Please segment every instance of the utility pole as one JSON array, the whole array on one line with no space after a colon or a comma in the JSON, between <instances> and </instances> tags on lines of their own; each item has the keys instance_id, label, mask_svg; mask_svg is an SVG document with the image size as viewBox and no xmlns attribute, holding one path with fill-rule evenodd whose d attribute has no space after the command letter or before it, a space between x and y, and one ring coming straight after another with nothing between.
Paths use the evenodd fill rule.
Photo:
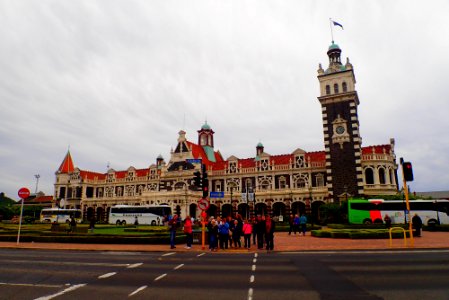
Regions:
<instances>
[{"instance_id":1,"label":"utility pole","mask_svg":"<svg viewBox=\"0 0 449 300\"><path fill-rule=\"evenodd\" d=\"M41 175L37 174L33 176L36 178L36 183L35 194L37 194L38 190L38 185L40 176Z\"/></svg>"}]
</instances>

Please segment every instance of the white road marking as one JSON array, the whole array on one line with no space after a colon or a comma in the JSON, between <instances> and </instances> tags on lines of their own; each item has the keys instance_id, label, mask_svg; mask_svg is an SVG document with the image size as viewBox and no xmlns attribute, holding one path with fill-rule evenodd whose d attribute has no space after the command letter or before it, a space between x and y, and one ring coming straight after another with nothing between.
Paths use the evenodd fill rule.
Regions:
<instances>
[{"instance_id":1,"label":"white road marking","mask_svg":"<svg viewBox=\"0 0 449 300\"><path fill-rule=\"evenodd\" d=\"M140 287L133 292L128 295L128 297L130 297L138 293L146 288L147 288L146 284L145 286Z\"/></svg>"},{"instance_id":2,"label":"white road marking","mask_svg":"<svg viewBox=\"0 0 449 300\"><path fill-rule=\"evenodd\" d=\"M110 277L118 273L114 272L109 272L111 273L107 273L99 276L98 279L102 279Z\"/></svg>"},{"instance_id":3,"label":"white road marking","mask_svg":"<svg viewBox=\"0 0 449 300\"><path fill-rule=\"evenodd\" d=\"M77 289L86 285L87 284L77 284L79 285L74 285L63 290L55 294L41 297L34 299L37 300L49 300L62 295L69 292Z\"/></svg>"},{"instance_id":4,"label":"white road marking","mask_svg":"<svg viewBox=\"0 0 449 300\"><path fill-rule=\"evenodd\" d=\"M253 283L255 279L254 275L251 275L250 278L250 283Z\"/></svg>"},{"instance_id":5,"label":"white road marking","mask_svg":"<svg viewBox=\"0 0 449 300\"><path fill-rule=\"evenodd\" d=\"M254 257L257 258L258 257L258 253L255 253Z\"/></svg>"},{"instance_id":6,"label":"white road marking","mask_svg":"<svg viewBox=\"0 0 449 300\"><path fill-rule=\"evenodd\" d=\"M207 253L201 253L196 256L199 257L200 257L206 254Z\"/></svg>"},{"instance_id":7,"label":"white road marking","mask_svg":"<svg viewBox=\"0 0 449 300\"><path fill-rule=\"evenodd\" d=\"M257 261L257 259L255 257L253 260L253 263L256 263Z\"/></svg>"},{"instance_id":8,"label":"white road marking","mask_svg":"<svg viewBox=\"0 0 449 300\"><path fill-rule=\"evenodd\" d=\"M181 264L177 266L173 269L176 270L184 266L184 264Z\"/></svg>"},{"instance_id":9,"label":"white road marking","mask_svg":"<svg viewBox=\"0 0 449 300\"><path fill-rule=\"evenodd\" d=\"M53 288L62 287L62 285L58 285L42 284L36 284L18 283L8 283L0 282L0 285L20 286L24 286L41 287L48 287Z\"/></svg>"},{"instance_id":10,"label":"white road marking","mask_svg":"<svg viewBox=\"0 0 449 300\"><path fill-rule=\"evenodd\" d=\"M256 265L252 265L252 271L255 271L256 269Z\"/></svg>"},{"instance_id":11,"label":"white road marking","mask_svg":"<svg viewBox=\"0 0 449 300\"><path fill-rule=\"evenodd\" d=\"M157 281L165 277L166 276L167 276L166 272L165 274L163 274L158 277L153 280L156 281Z\"/></svg>"},{"instance_id":12,"label":"white road marking","mask_svg":"<svg viewBox=\"0 0 449 300\"><path fill-rule=\"evenodd\" d=\"M253 296L253 289L251 288L249 288L248 293L248 300L252 300Z\"/></svg>"},{"instance_id":13,"label":"white road marking","mask_svg":"<svg viewBox=\"0 0 449 300\"><path fill-rule=\"evenodd\" d=\"M71 266L69 265L80 266L97 266L116 267L125 267L129 265L129 264L106 263L100 263L92 262L94 263L84 262L69 262L71 261L62 262L46 260L41 260L37 261L32 261L33 264L52 265L57 265L59 266L64 265ZM17 263L28 264L31 262L28 260L7 260L10 263ZM5 261L7 261L5 260L0 260L0 262Z\"/></svg>"},{"instance_id":14,"label":"white road marking","mask_svg":"<svg viewBox=\"0 0 449 300\"><path fill-rule=\"evenodd\" d=\"M130 265L126 268L131 268L129 269L134 268L141 266L143 263L137 263L135 264Z\"/></svg>"},{"instance_id":15,"label":"white road marking","mask_svg":"<svg viewBox=\"0 0 449 300\"><path fill-rule=\"evenodd\" d=\"M161 256L168 256L173 255L177 252L168 252L170 253L166 253Z\"/></svg>"}]
</instances>

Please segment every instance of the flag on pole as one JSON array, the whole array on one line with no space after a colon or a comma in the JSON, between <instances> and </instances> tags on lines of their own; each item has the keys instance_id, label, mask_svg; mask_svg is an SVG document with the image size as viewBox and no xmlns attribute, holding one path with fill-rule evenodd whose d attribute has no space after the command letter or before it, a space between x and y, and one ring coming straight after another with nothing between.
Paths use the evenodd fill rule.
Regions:
<instances>
[{"instance_id":1,"label":"flag on pole","mask_svg":"<svg viewBox=\"0 0 449 300\"><path fill-rule=\"evenodd\" d=\"M339 23L335 21L332 20L334 26L338 26L342 28L343 30L343 26Z\"/></svg>"}]
</instances>

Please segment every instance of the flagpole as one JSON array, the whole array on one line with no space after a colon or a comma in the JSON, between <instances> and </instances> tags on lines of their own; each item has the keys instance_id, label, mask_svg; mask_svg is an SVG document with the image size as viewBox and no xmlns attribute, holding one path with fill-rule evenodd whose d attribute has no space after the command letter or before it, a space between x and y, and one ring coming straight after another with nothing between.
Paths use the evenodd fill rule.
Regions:
<instances>
[{"instance_id":1,"label":"flagpole","mask_svg":"<svg viewBox=\"0 0 449 300\"><path fill-rule=\"evenodd\" d=\"M332 21L330 17L329 20L329 21L331 33L332 43L334 43L333 32Z\"/></svg>"}]
</instances>

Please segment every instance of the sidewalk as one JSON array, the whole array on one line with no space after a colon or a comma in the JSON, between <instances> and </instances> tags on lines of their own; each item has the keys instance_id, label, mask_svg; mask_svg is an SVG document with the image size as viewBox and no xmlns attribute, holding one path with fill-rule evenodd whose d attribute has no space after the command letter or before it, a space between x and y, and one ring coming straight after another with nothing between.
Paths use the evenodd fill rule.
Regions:
<instances>
[{"instance_id":1,"label":"sidewalk","mask_svg":"<svg viewBox=\"0 0 449 300\"><path fill-rule=\"evenodd\" d=\"M275 234L274 246L276 251L318 251L353 250L380 250L403 249L449 249L449 232L430 232L424 231L421 237L414 237L414 248L409 247L411 241L407 238L407 246L404 246L404 239L393 239L391 248L388 239L362 239L358 240L348 239L316 238L309 235L303 236L293 234L289 236L287 232L280 232ZM170 245L146 245L124 244L87 244L53 243L20 243L18 246L16 242L0 242L0 248L33 249L74 250L99 251L136 251L140 252L147 251L164 251L168 252L179 251L204 251L200 245L193 245L192 249L184 249L185 244L177 245L177 249L170 249ZM218 250L218 253L243 253L261 251L252 246L250 250L242 248L238 249ZM208 245L206 245L206 251L208 251Z\"/></svg>"}]
</instances>

